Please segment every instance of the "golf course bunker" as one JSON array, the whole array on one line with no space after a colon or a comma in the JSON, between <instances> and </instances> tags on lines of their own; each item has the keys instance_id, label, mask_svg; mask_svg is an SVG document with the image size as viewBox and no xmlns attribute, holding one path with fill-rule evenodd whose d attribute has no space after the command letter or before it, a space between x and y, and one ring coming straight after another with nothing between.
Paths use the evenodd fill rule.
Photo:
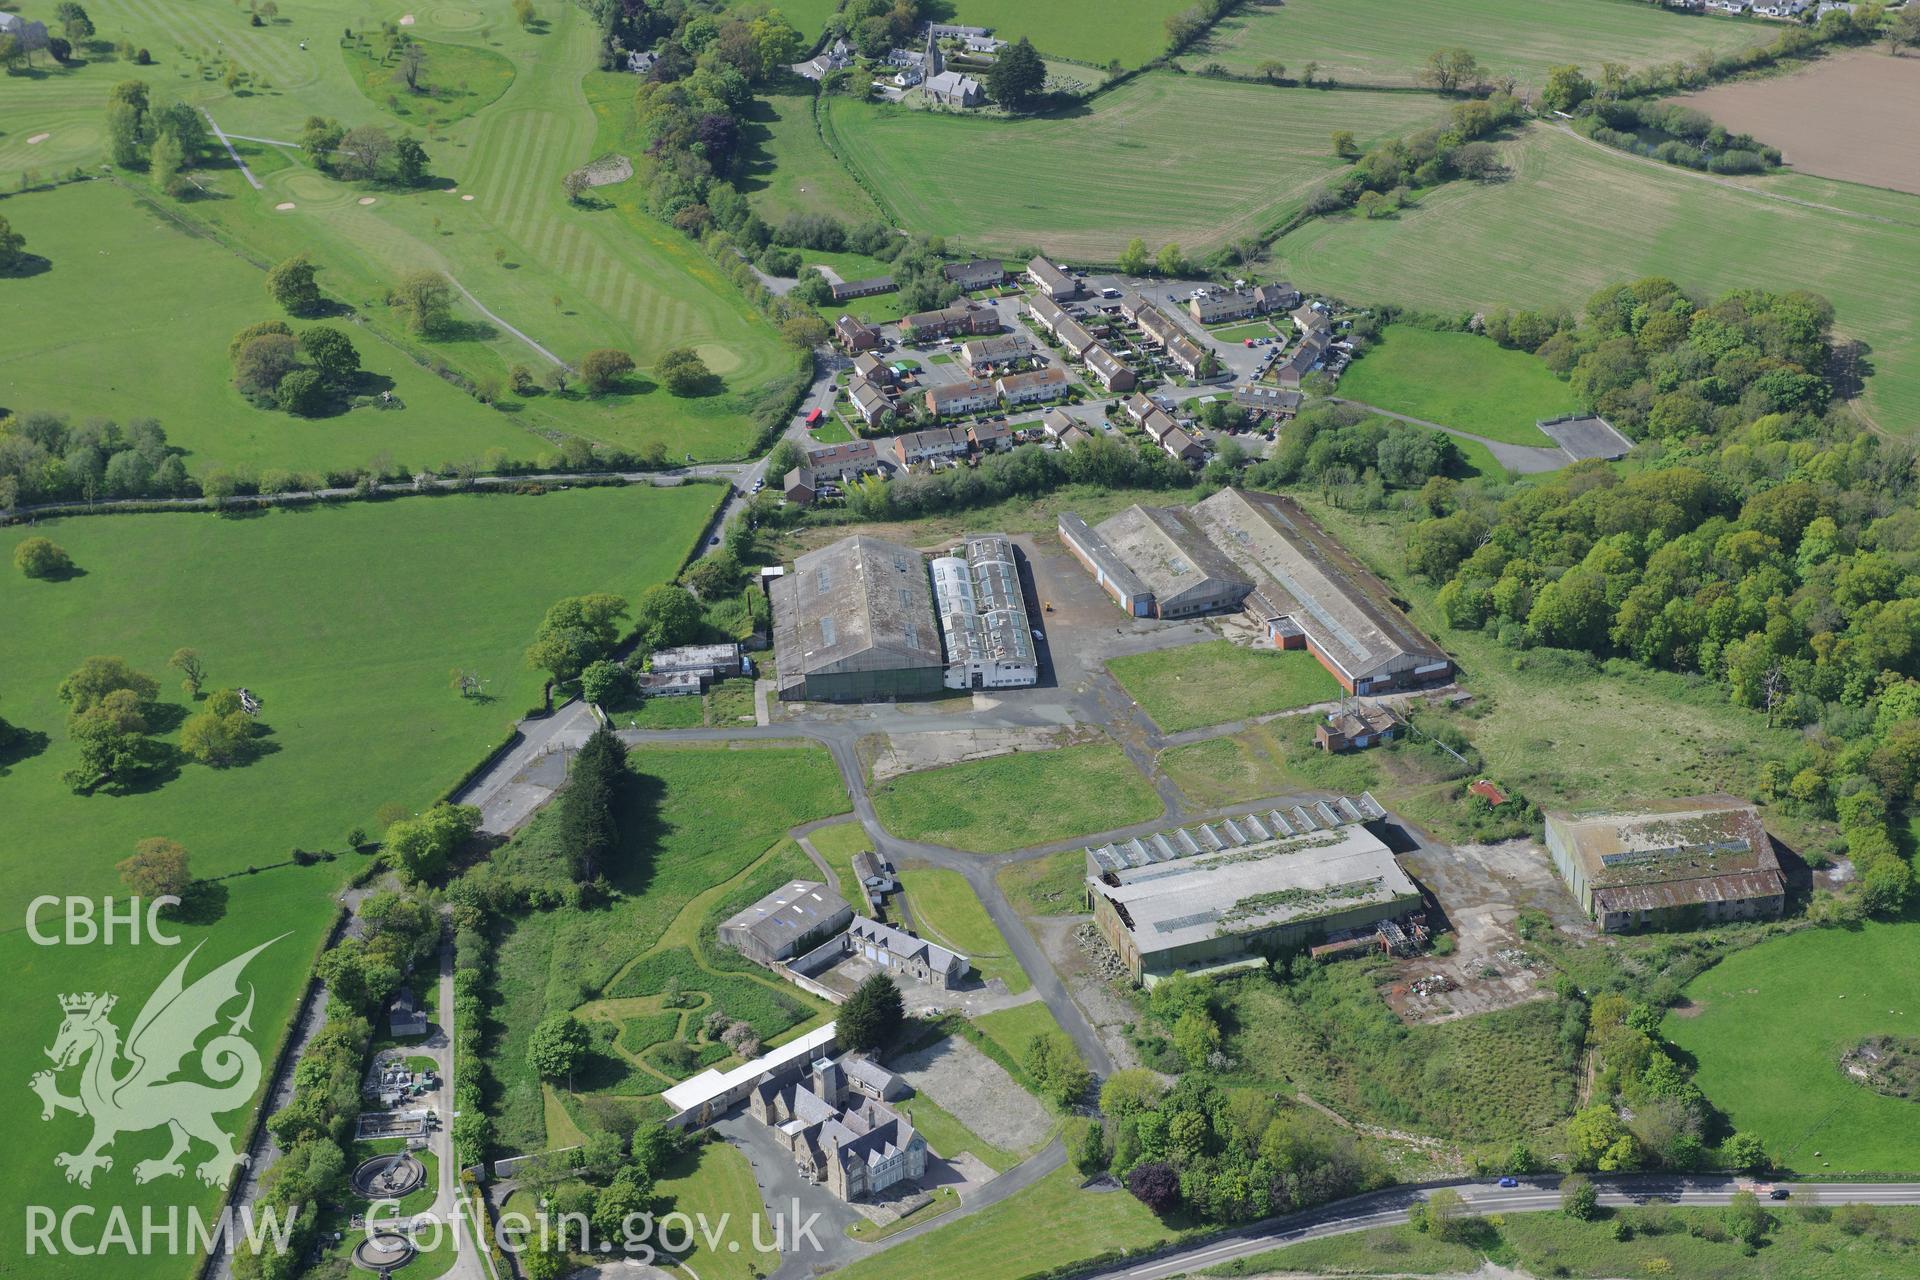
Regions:
<instances>
[{"instance_id":1,"label":"golf course bunker","mask_svg":"<svg viewBox=\"0 0 1920 1280\"><path fill-rule=\"evenodd\" d=\"M286 201L275 205L276 211L292 211L297 207L295 203L290 201Z\"/></svg>"},{"instance_id":2,"label":"golf course bunker","mask_svg":"<svg viewBox=\"0 0 1920 1280\"><path fill-rule=\"evenodd\" d=\"M351 1175L350 1184L356 1195L369 1200L398 1200L416 1191L425 1184L426 1170L421 1161L407 1151L375 1156L361 1164Z\"/></svg>"},{"instance_id":3,"label":"golf course bunker","mask_svg":"<svg viewBox=\"0 0 1920 1280\"><path fill-rule=\"evenodd\" d=\"M370 1272L385 1273L405 1267L415 1259L418 1251L409 1240L397 1234L384 1232L369 1237L354 1248L352 1255L355 1265Z\"/></svg>"},{"instance_id":4,"label":"golf course bunker","mask_svg":"<svg viewBox=\"0 0 1920 1280\"><path fill-rule=\"evenodd\" d=\"M51 133L43 132L26 138L26 144L30 146L38 145L51 138Z\"/></svg>"},{"instance_id":5,"label":"golf course bunker","mask_svg":"<svg viewBox=\"0 0 1920 1280\"><path fill-rule=\"evenodd\" d=\"M470 194L462 194L461 199L469 202L475 199L474 195Z\"/></svg>"},{"instance_id":6,"label":"golf course bunker","mask_svg":"<svg viewBox=\"0 0 1920 1280\"><path fill-rule=\"evenodd\" d=\"M361 207L370 206L376 204L376 198L370 196L359 198L357 202Z\"/></svg>"},{"instance_id":7,"label":"golf course bunker","mask_svg":"<svg viewBox=\"0 0 1920 1280\"><path fill-rule=\"evenodd\" d=\"M399 20L399 25L406 26L415 24L415 15L410 13L402 16Z\"/></svg>"}]
</instances>

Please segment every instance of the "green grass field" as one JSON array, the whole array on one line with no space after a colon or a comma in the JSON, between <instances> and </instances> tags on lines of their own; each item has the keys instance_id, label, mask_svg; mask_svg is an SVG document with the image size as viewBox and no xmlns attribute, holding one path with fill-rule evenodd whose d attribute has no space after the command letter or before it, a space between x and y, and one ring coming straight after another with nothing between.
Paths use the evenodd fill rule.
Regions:
<instances>
[{"instance_id":1,"label":"green grass field","mask_svg":"<svg viewBox=\"0 0 1920 1280\"><path fill-rule=\"evenodd\" d=\"M1085 106L1041 118L1017 121L924 112L831 98L824 117L837 152L884 197L903 226L942 235L984 251L1007 253L1031 243L1071 260L1112 260L1136 234L1153 247L1172 240L1192 253L1272 227L1324 177L1342 165L1330 152L1329 132L1348 128L1363 141L1397 135L1438 115L1438 104L1425 96L1278 89L1155 73L1144 75Z\"/></svg>"},{"instance_id":2,"label":"green grass field","mask_svg":"<svg viewBox=\"0 0 1920 1280\"><path fill-rule=\"evenodd\" d=\"M579 490L537 497L454 495L270 511L240 518L194 513L75 518L37 525L70 552L83 575L56 583L0 573L0 702L8 721L50 739L40 753L11 760L0 779L15 826L12 857L0 869L0 903L19 904L47 887L46 869L57 864L64 889L98 894L115 887L112 866L143 836L164 835L188 846L198 875L215 875L282 861L291 846L339 849L348 826L369 825L378 806L391 801L422 807L503 739L513 721L538 701L542 676L524 665L521 650L547 606L563 595L606 589L631 595L672 575L721 495L717 486ZM159 680L167 720L192 710L165 662L180 645L197 648L207 664L209 688L246 685L262 699L267 753L246 766L219 770L192 763L134 795L77 797L59 779L74 760L55 686L89 654L117 655ZM447 683L455 665L474 668L487 682L485 699L462 699ZM0 535L0 551L26 536L17 528Z\"/></svg>"},{"instance_id":3,"label":"green grass field","mask_svg":"<svg viewBox=\"0 0 1920 1280\"><path fill-rule=\"evenodd\" d=\"M885 1254L856 1262L835 1273L846 1280L871 1280L908 1274L922 1280L1013 1280L1111 1249L1139 1250L1180 1238L1182 1231L1159 1220L1135 1198L1123 1193L1099 1193L1080 1190L1081 1176L1069 1166L1047 1175L1033 1186L1005 1200L891 1248Z\"/></svg>"},{"instance_id":4,"label":"green grass field","mask_svg":"<svg viewBox=\"0 0 1920 1280\"><path fill-rule=\"evenodd\" d=\"M592 71L594 33L575 5L552 5L545 25L529 31L513 23L505 0L485 0L479 7L430 9L412 31L467 56L506 59L516 71L510 87L491 104L426 136L435 182L416 191L363 190L320 175L292 153L245 144L264 158L261 192L226 165L194 171L210 196L171 206L265 263L305 250L322 266L321 286L423 359L439 360L471 380L503 380L513 364L546 367L538 352L478 309L480 305L570 362L597 346L627 349L644 370L670 346L694 346L725 385L718 395L678 399L641 375L606 397L508 396L494 434L510 436L510 423L547 436L571 434L635 448L660 440L674 459L739 457L755 434L748 413L778 380L792 375L795 356L693 243L649 216L641 206L643 179L597 190L592 206L569 206L558 183L567 171L599 155L620 150L645 166L644 141L630 135L633 77ZM256 30L214 0L106 0L89 11L104 36L151 44L158 64L139 73L161 91L179 93L234 133L296 140L309 113L333 114L349 124L388 114L368 101L338 46L338 10L309 0L286 0L280 21ZM101 102L129 67L109 61L49 75L45 84L21 77L0 78L0 117L10 124L2 145L47 131L47 160L91 164L102 158ZM457 331L425 343L406 336L383 301L392 279L415 266L444 270L479 302L456 299ZM273 87L227 90L200 50L218 48ZM466 396L443 389L461 408L434 412L433 420L494 417ZM251 320L272 315L262 293ZM404 462L437 465L438 454Z\"/></svg>"},{"instance_id":5,"label":"green grass field","mask_svg":"<svg viewBox=\"0 0 1920 1280\"><path fill-rule=\"evenodd\" d=\"M1012 754L905 774L875 787L873 798L878 815L889 831L900 837L985 853L1000 852L1128 825L1154 817L1162 808L1152 788L1117 746L1093 745Z\"/></svg>"},{"instance_id":6,"label":"green grass field","mask_svg":"<svg viewBox=\"0 0 1920 1280\"><path fill-rule=\"evenodd\" d=\"M1697 1084L1739 1130L1760 1135L1771 1155L1785 1166L1803 1174L1912 1172L1920 1169L1920 1127L1914 1103L1880 1095L1851 1081L1838 1066L1839 1054L1870 1033L1911 1034L1920 1013L1920 975L1913 962L1920 943L1920 924L1871 924L1857 931L1809 930L1738 952L1694 980L1685 990L1693 1006L1669 1016L1662 1027L1667 1037L1698 1060Z\"/></svg>"},{"instance_id":7,"label":"green grass field","mask_svg":"<svg viewBox=\"0 0 1920 1280\"><path fill-rule=\"evenodd\" d=\"M1377 343L1341 377L1340 396L1513 444L1549 447L1553 444L1534 424L1540 420L1574 412L1578 406L1570 387L1535 357L1472 334L1426 330L1396 324L1381 331Z\"/></svg>"},{"instance_id":8,"label":"green grass field","mask_svg":"<svg viewBox=\"0 0 1920 1280\"><path fill-rule=\"evenodd\" d=\"M1285 6L1251 5L1223 20L1189 57L1193 62L1218 61L1234 71L1251 74L1270 59L1286 64L1288 77L1302 78L1307 61L1319 62L1319 76L1344 83L1416 85L1427 58L1436 48L1458 46L1471 50L1492 79L1508 75L1537 91L1549 66L1576 63L1596 77L1602 59L1638 66L1670 62L1704 50L1718 51L1765 43L1776 33L1769 24L1679 13L1620 0L1453 0L1442 23L1423 0L1290 0Z\"/></svg>"},{"instance_id":9,"label":"green grass field","mask_svg":"<svg viewBox=\"0 0 1920 1280\"><path fill-rule=\"evenodd\" d=\"M734 956L708 956L703 932L710 916L742 896L741 907L812 865L784 834L788 827L846 810L847 798L829 754L818 748L733 749L704 745L633 749L629 767L640 776L621 815L622 852L609 877L620 895L610 906L590 911L559 909L522 918L500 947L498 965L502 1034L493 1050L493 1069L503 1084L498 1117L504 1145L531 1150L551 1139L542 1096L525 1061L526 1038L547 1010L581 1010L584 1017L621 1026L640 1015L660 1013L664 978L677 978L686 992L718 995L714 1002L747 1021L771 996L813 1008L824 1006ZM672 1082L673 1075L631 1066L594 1080L593 1106L629 1108ZM544 816L536 817L495 860L540 876L565 859ZM703 1003L692 1012L696 1023L709 1007Z\"/></svg>"},{"instance_id":10,"label":"green grass field","mask_svg":"<svg viewBox=\"0 0 1920 1280\"><path fill-rule=\"evenodd\" d=\"M682 1269L705 1280L752 1280L777 1266L777 1256L756 1253L755 1240L765 1243L775 1238L773 1228L766 1222L764 1206L749 1161L741 1151L726 1142L700 1142L690 1155L670 1167L654 1186L656 1194L672 1200L675 1209L690 1215L701 1215L717 1234L712 1240L701 1239L696 1230L694 1248L682 1258Z\"/></svg>"},{"instance_id":11,"label":"green grass field","mask_svg":"<svg viewBox=\"0 0 1920 1280\"><path fill-rule=\"evenodd\" d=\"M480 110L499 98L511 84L515 74L513 62L483 47L417 39L413 44L426 56L416 90L406 89L396 57L383 57L384 41L376 34L363 45L341 47L356 82L368 101L387 110L398 121L415 129L440 130Z\"/></svg>"},{"instance_id":12,"label":"green grass field","mask_svg":"<svg viewBox=\"0 0 1920 1280\"><path fill-rule=\"evenodd\" d=\"M20 1083L24 1106L0 1155L0 1182L17 1205L46 1205L62 1215L69 1207L119 1205L138 1223L142 1206L152 1206L159 1221L171 1210L196 1209L209 1220L218 1212L220 1193L196 1180L190 1162L185 1178L135 1183L135 1164L162 1155L169 1145L165 1128L121 1133L110 1150L114 1167L96 1174L90 1190L68 1182L53 1156L82 1149L93 1129L89 1120L61 1112L45 1123L24 1083L45 1068L63 1016L58 997L71 992L112 992L120 998L113 1019L124 1033L167 972L196 946L205 946L188 972L190 980L262 943L272 943L245 972L255 999L248 1038L268 1064L284 1036L332 917L331 893L357 864L336 862L307 868L281 867L223 881L217 892L224 912L209 924L178 926L181 945L35 946L22 927L24 904L11 895L6 908L15 924L0 936L0 960L10 978L0 991L0 1017L12 1033L0 1055L0 1070ZM99 864L125 855L88 830L84 817L56 829L15 825L11 868L48 893L119 891L98 877ZM114 1274L141 1280L179 1280L195 1268L190 1251L173 1256L158 1252L115 1256ZM23 1243L8 1264L21 1276L50 1278L74 1275L72 1257L21 1257ZM0 805L17 815L16 795L28 781L18 765L0 772ZM253 1109L252 1104L216 1117L231 1133L243 1133ZM63 1094L75 1093L77 1072L68 1070L57 1081ZM42 931L60 932L57 906L41 919ZM96 1244L99 1232L80 1229L76 1239ZM209 1150L196 1143L190 1161L205 1159ZM147 804L139 797L119 804Z\"/></svg>"},{"instance_id":13,"label":"green grass field","mask_svg":"<svg viewBox=\"0 0 1920 1280\"><path fill-rule=\"evenodd\" d=\"M1086 911L1084 892L1085 856L1081 850L1069 849L1046 857L1010 864L997 873L996 880L1019 911L1028 916L1075 914Z\"/></svg>"},{"instance_id":14,"label":"green grass field","mask_svg":"<svg viewBox=\"0 0 1920 1280\"><path fill-rule=\"evenodd\" d=\"M812 95L793 93L774 93L755 98L742 133L743 177L739 185L747 193L754 211L775 227L788 216L797 213L828 214L852 225L882 217L872 200L822 142L812 117Z\"/></svg>"},{"instance_id":15,"label":"green grass field","mask_svg":"<svg viewBox=\"0 0 1920 1280\"><path fill-rule=\"evenodd\" d=\"M1001 979L1013 995L1030 989L1030 981L966 880L956 871L932 868L903 869L900 874L919 933L968 956L983 980Z\"/></svg>"},{"instance_id":16,"label":"green grass field","mask_svg":"<svg viewBox=\"0 0 1920 1280\"><path fill-rule=\"evenodd\" d=\"M1851 1231L1831 1219L1830 1206L1768 1206L1773 1223L1761 1248L1752 1254L1736 1239L1712 1239L1713 1228L1725 1228L1725 1210L1652 1206L1612 1212L1589 1223L1556 1212L1502 1213L1476 1241L1484 1247L1443 1241L1400 1224L1283 1247L1200 1273L1234 1277L1272 1274L1356 1275L1383 1272L1399 1275L1462 1275L1479 1272L1488 1259L1522 1274L1597 1277L1677 1275L1693 1280L1902 1280L1912 1274L1912 1241L1920 1229L1920 1210L1903 1207L1875 1209L1871 1230ZM1633 1230L1626 1240L1614 1238L1622 1220Z\"/></svg>"},{"instance_id":17,"label":"green grass field","mask_svg":"<svg viewBox=\"0 0 1920 1280\"><path fill-rule=\"evenodd\" d=\"M158 418L193 474L218 466L320 470L362 466L383 455L410 467L432 467L501 447L517 458L536 458L549 447L508 416L489 410L374 337L350 329L365 368L364 393L390 388L403 410L357 409L325 418L305 419L252 406L232 385L227 340L245 325L281 315L264 293L263 272L211 241L194 235L144 208L128 191L97 181L7 200L6 215L51 269L5 282L8 299L35 315L33 325L0 325L0 402L12 408L65 411L76 424L91 416Z\"/></svg>"},{"instance_id":18,"label":"green grass field","mask_svg":"<svg viewBox=\"0 0 1920 1280\"><path fill-rule=\"evenodd\" d=\"M852 899L854 879L851 864L852 857L857 853L872 850L873 844L859 821L849 821L821 828L808 835L808 840L834 870L842 893Z\"/></svg>"},{"instance_id":19,"label":"green grass field","mask_svg":"<svg viewBox=\"0 0 1920 1280\"><path fill-rule=\"evenodd\" d=\"M1920 319L1902 282L1920 270L1920 199L1801 176L1730 183L1615 152L1547 125L1536 125L1501 151L1514 171L1510 181L1492 184L1455 183L1425 195L1417 209L1373 223L1353 216L1313 221L1278 242L1274 251L1301 284L1359 301L1380 299L1462 313L1496 306L1580 305L1599 286L1659 273L1705 295L1736 288L1815 289L1835 303L1837 333L1866 344L1865 365L1871 369L1863 406L1885 430L1908 435L1920 421Z\"/></svg>"},{"instance_id":20,"label":"green grass field","mask_svg":"<svg viewBox=\"0 0 1920 1280\"><path fill-rule=\"evenodd\" d=\"M1164 21L1184 8L1180 0L1053 0L1037 5L1016 0L953 0L947 7L953 14L942 21L989 27L997 37L1011 42L1025 36L1041 53L1104 66L1115 60L1125 67L1137 67L1165 52L1169 41Z\"/></svg>"},{"instance_id":21,"label":"green grass field","mask_svg":"<svg viewBox=\"0 0 1920 1280\"><path fill-rule=\"evenodd\" d=\"M1255 650L1220 639L1110 660L1108 669L1164 732L1171 733L1239 720L1338 698L1341 692L1336 680L1306 651Z\"/></svg>"}]
</instances>

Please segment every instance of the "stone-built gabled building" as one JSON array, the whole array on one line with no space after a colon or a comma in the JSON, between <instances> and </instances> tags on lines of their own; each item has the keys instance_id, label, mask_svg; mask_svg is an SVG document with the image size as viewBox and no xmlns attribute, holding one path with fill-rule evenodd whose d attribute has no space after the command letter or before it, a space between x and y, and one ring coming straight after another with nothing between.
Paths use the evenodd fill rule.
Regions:
<instances>
[{"instance_id":1,"label":"stone-built gabled building","mask_svg":"<svg viewBox=\"0 0 1920 1280\"><path fill-rule=\"evenodd\" d=\"M747 1098L748 1109L791 1154L801 1175L847 1201L867 1199L902 1183L916 1183L925 1176L929 1147L909 1122L880 1098L897 1087L897 1077L864 1060L821 1058L769 1073L754 1085Z\"/></svg>"}]
</instances>

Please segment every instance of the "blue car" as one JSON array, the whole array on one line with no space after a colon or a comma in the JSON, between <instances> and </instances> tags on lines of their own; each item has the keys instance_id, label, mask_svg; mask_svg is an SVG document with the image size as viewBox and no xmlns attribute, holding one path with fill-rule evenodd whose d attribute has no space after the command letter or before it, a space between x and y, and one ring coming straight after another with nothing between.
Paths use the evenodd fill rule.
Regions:
<instances>
[{"instance_id":1,"label":"blue car","mask_svg":"<svg viewBox=\"0 0 1920 1280\"><path fill-rule=\"evenodd\" d=\"M1514 1176L1508 1175L1500 1178L1498 1182L1498 1186L1505 1189L1511 1189L1519 1187L1518 1179Z\"/></svg>"}]
</instances>

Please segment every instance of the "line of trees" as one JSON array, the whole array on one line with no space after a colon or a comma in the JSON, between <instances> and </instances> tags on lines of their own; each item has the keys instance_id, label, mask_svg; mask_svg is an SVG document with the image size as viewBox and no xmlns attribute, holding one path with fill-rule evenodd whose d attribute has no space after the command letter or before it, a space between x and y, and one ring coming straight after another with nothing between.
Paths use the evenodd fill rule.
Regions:
<instances>
[{"instance_id":1,"label":"line of trees","mask_svg":"<svg viewBox=\"0 0 1920 1280\"><path fill-rule=\"evenodd\" d=\"M333 118L316 115L307 118L299 145L316 169L345 180L365 183L388 182L401 187L417 187L427 181L430 160L423 144L409 135L394 136L381 126L366 124L348 128Z\"/></svg>"},{"instance_id":2,"label":"line of trees","mask_svg":"<svg viewBox=\"0 0 1920 1280\"><path fill-rule=\"evenodd\" d=\"M122 426L110 419L93 418L75 427L64 413L36 410L0 418L0 509L40 502L157 496L192 496L196 490L185 469L180 450L170 445L162 425L150 418L135 419Z\"/></svg>"},{"instance_id":3,"label":"line of trees","mask_svg":"<svg viewBox=\"0 0 1920 1280\"><path fill-rule=\"evenodd\" d=\"M1482 140L1521 117L1520 102L1507 92L1496 92L1485 98L1456 103L1450 110L1447 124L1423 129L1403 139L1392 139L1358 155L1349 171L1308 197L1303 209L1304 216L1318 216L1353 207L1371 217L1406 204L1415 188L1430 188L1455 179L1483 180L1499 176L1504 171L1492 146ZM1358 149L1351 136L1334 135L1333 144L1336 154L1349 155Z\"/></svg>"},{"instance_id":4,"label":"line of trees","mask_svg":"<svg viewBox=\"0 0 1920 1280\"><path fill-rule=\"evenodd\" d=\"M1781 152L1747 135L1731 133L1703 113L1683 106L1655 101L1600 102L1574 120L1574 129L1608 146L1682 167L1724 174L1759 173L1781 164Z\"/></svg>"},{"instance_id":5,"label":"line of trees","mask_svg":"<svg viewBox=\"0 0 1920 1280\"><path fill-rule=\"evenodd\" d=\"M171 196L184 196L192 187L184 173L200 161L210 139L202 115L180 99L155 99L146 81L121 81L110 90L106 118L107 147L111 162L121 168L145 167L154 186Z\"/></svg>"}]
</instances>

